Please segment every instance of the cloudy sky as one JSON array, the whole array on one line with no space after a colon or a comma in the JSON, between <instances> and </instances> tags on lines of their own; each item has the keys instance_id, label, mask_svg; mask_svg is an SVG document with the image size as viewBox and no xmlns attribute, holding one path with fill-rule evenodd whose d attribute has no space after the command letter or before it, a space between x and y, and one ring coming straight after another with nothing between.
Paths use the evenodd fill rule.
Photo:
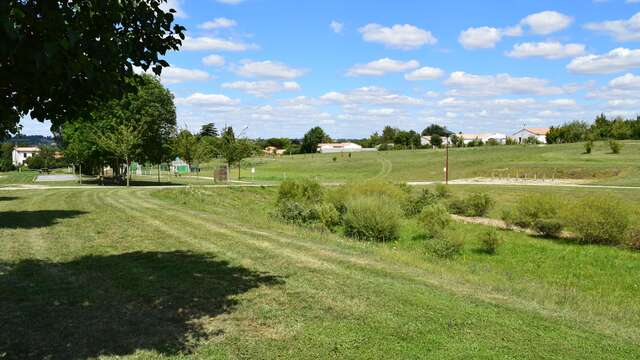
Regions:
<instances>
[{"instance_id":1,"label":"cloudy sky","mask_svg":"<svg viewBox=\"0 0 640 360\"><path fill-rule=\"evenodd\" d=\"M635 117L640 111L640 0L473 0L427 1L405 0L333 0L311 1L289 0L170 0L169 5L178 11L177 22L186 26L188 35L180 51L168 54L167 59L173 67L164 70L161 80L175 95L179 125L196 132L203 123L213 122L220 126L248 127L247 135L254 137L288 136L299 137L312 126L320 125L333 137L364 137L388 124L402 128L420 130L430 123L441 123L456 131L497 131L511 133L524 125L540 127L578 119L590 121L599 113ZM24 119L24 134L47 134L47 126Z\"/></svg>"}]
</instances>

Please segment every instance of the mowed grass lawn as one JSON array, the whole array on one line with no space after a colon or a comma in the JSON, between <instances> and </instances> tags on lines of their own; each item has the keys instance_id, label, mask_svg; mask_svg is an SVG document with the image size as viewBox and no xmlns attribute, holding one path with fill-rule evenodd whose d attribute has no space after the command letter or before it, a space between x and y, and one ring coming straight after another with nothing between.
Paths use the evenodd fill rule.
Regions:
<instances>
[{"instance_id":1,"label":"mowed grass lawn","mask_svg":"<svg viewBox=\"0 0 640 360\"><path fill-rule=\"evenodd\" d=\"M54 359L117 358L295 358L409 358L628 359L640 357L640 254L609 247L572 245L504 231L505 245L493 257L479 251L478 235L487 228L477 225L460 225L467 236L463 255L451 261L437 260L426 255L422 242L405 238L391 244L371 244L276 222L270 216L276 189L86 189L0 192L0 359Z\"/></svg>"},{"instance_id":2,"label":"mowed grass lawn","mask_svg":"<svg viewBox=\"0 0 640 360\"><path fill-rule=\"evenodd\" d=\"M453 148L449 150L450 179L499 176L522 176L535 177L580 179L592 182L607 184L640 186L640 141L625 141L621 154L612 154L606 142L596 142L592 154L584 154L584 144L512 146L487 146L475 148ZM443 180L445 155L443 149L437 150L417 150L353 153L350 158L347 154L319 154L286 156L275 158L262 158L250 159L243 162L243 175L245 179L252 178L249 169L253 166L257 170L254 176L255 180L279 181L285 178L316 178L321 181L338 181L359 180L371 178L382 178L395 181ZM232 176L238 175L233 171Z\"/></svg>"}]
</instances>

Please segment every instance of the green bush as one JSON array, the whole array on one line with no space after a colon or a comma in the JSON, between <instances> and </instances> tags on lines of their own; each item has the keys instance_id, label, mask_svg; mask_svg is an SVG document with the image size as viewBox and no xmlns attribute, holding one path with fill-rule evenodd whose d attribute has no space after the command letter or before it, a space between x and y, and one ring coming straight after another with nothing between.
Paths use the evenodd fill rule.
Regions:
<instances>
[{"instance_id":1,"label":"green bush","mask_svg":"<svg viewBox=\"0 0 640 360\"><path fill-rule=\"evenodd\" d=\"M619 142L614 140L610 140L609 142L609 146L613 154L618 154L620 153L623 146L623 144Z\"/></svg>"},{"instance_id":2,"label":"green bush","mask_svg":"<svg viewBox=\"0 0 640 360\"><path fill-rule=\"evenodd\" d=\"M405 215L410 216L414 216L418 214L426 207L433 204L437 203L439 200L439 196L432 192L427 189L424 189L416 193L411 193L405 203L404 210Z\"/></svg>"},{"instance_id":3,"label":"green bush","mask_svg":"<svg viewBox=\"0 0 640 360\"><path fill-rule=\"evenodd\" d=\"M481 250L488 254L496 254L497 250L502 243L503 242L502 237L496 229L492 228L483 234L481 238Z\"/></svg>"},{"instance_id":4,"label":"green bush","mask_svg":"<svg viewBox=\"0 0 640 360\"><path fill-rule=\"evenodd\" d=\"M452 234L447 234L448 236L444 236L433 239L427 242L427 252L436 257L446 259L450 259L455 257L461 254L464 244L463 238L459 236L452 236Z\"/></svg>"},{"instance_id":5,"label":"green bush","mask_svg":"<svg viewBox=\"0 0 640 360\"><path fill-rule=\"evenodd\" d=\"M588 140L585 144L584 146L585 148L585 154L591 154L592 152L593 145L593 141L592 140Z\"/></svg>"},{"instance_id":6,"label":"green bush","mask_svg":"<svg viewBox=\"0 0 640 360\"><path fill-rule=\"evenodd\" d=\"M451 196L451 192L449 188L446 184L445 184L440 183L436 185L435 190L436 194L442 199L446 199L450 197Z\"/></svg>"},{"instance_id":7,"label":"green bush","mask_svg":"<svg viewBox=\"0 0 640 360\"><path fill-rule=\"evenodd\" d=\"M525 228L533 228L537 220L544 219L552 219L558 217L559 209L559 204L551 195L545 195L532 194L519 198L513 210L503 212L503 220L510 224Z\"/></svg>"},{"instance_id":8,"label":"green bush","mask_svg":"<svg viewBox=\"0 0 640 360\"><path fill-rule=\"evenodd\" d=\"M350 201L362 197L371 197L382 198L395 207L404 207L409 198L409 194L399 186L387 181L379 180L368 180L359 182L352 182L331 190L327 195L327 201L331 203L340 213L345 214L347 210L346 204Z\"/></svg>"},{"instance_id":9,"label":"green bush","mask_svg":"<svg viewBox=\"0 0 640 360\"><path fill-rule=\"evenodd\" d=\"M573 207L567 210L564 216L571 230L576 233L578 241L582 243L605 244L620 244L624 242L626 233L628 229L630 220L630 216L627 205L620 199L613 198L609 196L598 195L600 196L590 196L580 201Z\"/></svg>"},{"instance_id":10,"label":"green bush","mask_svg":"<svg viewBox=\"0 0 640 360\"><path fill-rule=\"evenodd\" d=\"M358 198L348 201L346 205L347 210L343 221L346 234L357 239L373 241L389 241L396 240L399 235L401 212L399 208L382 197L370 196L363 196Z\"/></svg>"},{"instance_id":11,"label":"green bush","mask_svg":"<svg viewBox=\"0 0 640 360\"><path fill-rule=\"evenodd\" d=\"M341 222L341 218L340 214L332 204L322 203L324 204L318 205L316 209L318 216L318 220L328 229L333 229L338 226Z\"/></svg>"},{"instance_id":12,"label":"green bush","mask_svg":"<svg viewBox=\"0 0 640 360\"><path fill-rule=\"evenodd\" d=\"M418 217L418 220L428 237L434 238L437 237L441 237L445 229L447 228L451 221L451 217L444 205L438 203L425 206Z\"/></svg>"},{"instance_id":13,"label":"green bush","mask_svg":"<svg viewBox=\"0 0 640 360\"><path fill-rule=\"evenodd\" d=\"M280 184L278 194L278 203L289 201L293 201L302 203L306 203L308 202L316 204L321 202L323 198L323 193L321 185L315 181L307 179L303 179L301 180L285 180Z\"/></svg>"},{"instance_id":14,"label":"green bush","mask_svg":"<svg viewBox=\"0 0 640 360\"><path fill-rule=\"evenodd\" d=\"M629 233L626 243L627 247L628 247L633 250L640 251L640 228L636 228L632 230Z\"/></svg>"},{"instance_id":15,"label":"green bush","mask_svg":"<svg viewBox=\"0 0 640 360\"><path fill-rule=\"evenodd\" d=\"M464 198L460 198L454 199L449 202L449 211L455 214L471 217L480 217L485 216L492 207L493 207L494 203L493 199L486 193L474 193Z\"/></svg>"},{"instance_id":16,"label":"green bush","mask_svg":"<svg viewBox=\"0 0 640 360\"><path fill-rule=\"evenodd\" d=\"M563 224L560 220L554 219L545 219L543 218L535 220L533 225L533 229L541 235L549 237L558 237L562 234Z\"/></svg>"},{"instance_id":17,"label":"green bush","mask_svg":"<svg viewBox=\"0 0 640 360\"><path fill-rule=\"evenodd\" d=\"M277 210L277 215L282 219L289 222L296 223L306 223L318 220L318 213L316 209L312 206L308 204L290 200L286 200L278 203Z\"/></svg>"}]
</instances>

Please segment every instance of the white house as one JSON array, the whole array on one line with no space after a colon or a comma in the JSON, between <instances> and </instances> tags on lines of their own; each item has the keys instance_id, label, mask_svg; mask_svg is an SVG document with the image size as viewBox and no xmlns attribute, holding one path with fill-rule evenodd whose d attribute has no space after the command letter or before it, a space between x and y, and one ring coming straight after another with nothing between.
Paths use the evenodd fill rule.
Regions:
<instances>
[{"instance_id":1,"label":"white house","mask_svg":"<svg viewBox=\"0 0 640 360\"><path fill-rule=\"evenodd\" d=\"M354 143L322 143L318 145L317 151L321 153L330 153L351 152L358 152L363 150L362 146Z\"/></svg>"},{"instance_id":2,"label":"white house","mask_svg":"<svg viewBox=\"0 0 640 360\"><path fill-rule=\"evenodd\" d=\"M462 138L465 145L475 140L480 140L484 143L486 143L490 140L494 140L501 144L505 144L507 138L506 134L498 133L489 133L467 134L458 134L457 136Z\"/></svg>"},{"instance_id":3,"label":"white house","mask_svg":"<svg viewBox=\"0 0 640 360\"><path fill-rule=\"evenodd\" d=\"M549 128L524 128L510 136L519 143L525 143L528 138L533 137L537 139L540 143L546 143L546 136L549 131Z\"/></svg>"},{"instance_id":4,"label":"white house","mask_svg":"<svg viewBox=\"0 0 640 360\"><path fill-rule=\"evenodd\" d=\"M13 165L17 167L21 166L25 163L27 159L37 154L41 150L37 147L14 147L12 154L12 161Z\"/></svg>"},{"instance_id":5,"label":"white house","mask_svg":"<svg viewBox=\"0 0 640 360\"><path fill-rule=\"evenodd\" d=\"M431 145L431 136L427 135L428 136L421 136L421 146ZM442 141L442 144L447 144L449 141L449 137L443 136L441 137Z\"/></svg>"}]
</instances>

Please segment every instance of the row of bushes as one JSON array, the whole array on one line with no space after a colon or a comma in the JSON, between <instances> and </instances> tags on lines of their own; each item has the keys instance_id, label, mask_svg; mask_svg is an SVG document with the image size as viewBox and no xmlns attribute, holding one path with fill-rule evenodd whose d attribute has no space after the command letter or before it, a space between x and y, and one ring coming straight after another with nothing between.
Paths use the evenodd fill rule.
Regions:
<instances>
[{"instance_id":1,"label":"row of bushes","mask_svg":"<svg viewBox=\"0 0 640 360\"><path fill-rule=\"evenodd\" d=\"M438 186L435 191L426 190L415 191L404 185L396 185L388 182L375 180L348 184L342 187L323 189L318 183L308 180L290 180L282 183L279 190L277 202L277 216L289 222L306 224L314 223L333 231L341 230L345 235L362 240L375 241L392 241L398 239L402 218L414 218L423 231L419 236L428 239L427 248L435 256L447 258L459 253L462 249L463 237L449 230L452 221L450 212L470 216L484 216L494 202L485 194L473 194L464 198L453 198L445 186ZM494 248L486 252L494 252L497 245L493 243Z\"/></svg>"},{"instance_id":2,"label":"row of bushes","mask_svg":"<svg viewBox=\"0 0 640 360\"><path fill-rule=\"evenodd\" d=\"M580 243L593 244L625 245L640 249L640 231L631 228L630 213L624 202L609 196L591 196L568 204L550 195L528 195L519 199L514 208L503 212L502 217L507 224L531 229L544 236L559 237L565 228L575 234L575 240Z\"/></svg>"}]
</instances>

